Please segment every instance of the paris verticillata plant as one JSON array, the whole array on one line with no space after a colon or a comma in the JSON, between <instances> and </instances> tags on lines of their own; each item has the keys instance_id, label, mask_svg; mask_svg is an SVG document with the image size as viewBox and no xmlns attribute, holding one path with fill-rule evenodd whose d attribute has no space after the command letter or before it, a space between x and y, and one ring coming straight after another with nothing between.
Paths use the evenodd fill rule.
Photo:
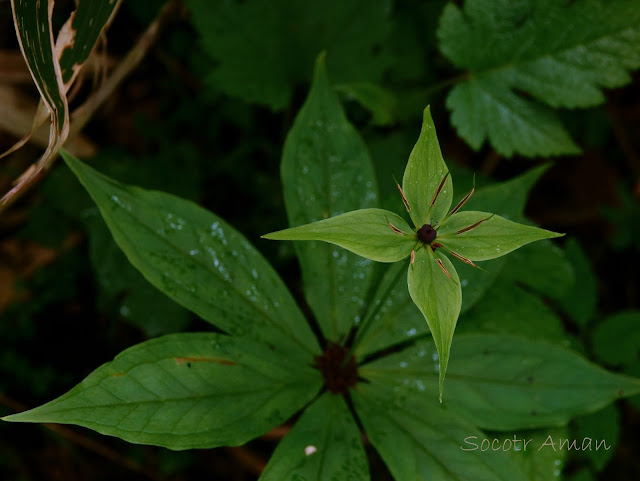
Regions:
<instances>
[{"instance_id":1,"label":"paris verticillata plant","mask_svg":"<svg viewBox=\"0 0 640 481\"><path fill-rule=\"evenodd\" d=\"M390 211L374 208L360 209L316 222L267 234L264 238L278 240L318 240L335 244L368 259L380 262L396 262L410 257L407 281L412 300L424 315L434 340L439 356L439 396L442 403L443 385L454 331L462 305L462 291L459 276L448 255L474 267L480 268L473 262L498 258L534 241L562 236L561 234L514 222L492 213L461 210L473 194L475 187L450 210L453 197L452 180L441 153L429 107L424 112L422 130L405 169L402 187L397 184L404 206L413 224L413 228L400 216Z\"/></svg>"},{"instance_id":2,"label":"paris verticillata plant","mask_svg":"<svg viewBox=\"0 0 640 481\"><path fill-rule=\"evenodd\" d=\"M468 480L527 481L534 462L536 472L553 473L561 468L563 455L460 450L466 438L484 439L482 431L529 431L529 437L559 435L572 417L597 410L619 398L640 393L639 380L608 372L563 347L542 340L502 333L468 332L456 336L451 361L447 361L464 285L450 259L461 261L459 273L469 264L503 255L527 243L558 234L512 222L502 216L460 208L480 198L520 218L526 194L542 171L538 168L509 181L478 190L452 208L452 181L440 153L429 110L407 167L401 191L413 228L401 216L377 208L379 200L373 166L362 139L347 119L327 77L322 55L317 61L311 90L286 139L281 168L286 208L291 226L300 226L274 234L269 238L320 239L339 245L319 242L295 243L302 273L304 297L318 329L313 330L279 275L248 240L218 216L180 197L119 183L63 151L64 160L94 200L116 243L152 285L214 326L218 332L174 333L129 347L59 398L30 410L5 417L5 421L76 424L135 443L158 445L175 450L241 445L286 422L291 429L277 447L259 480L369 480L370 476L362 433L379 453L395 480ZM444 403L437 402L446 368L449 375ZM494 280L464 276L471 287ZM400 260L409 258L408 288ZM385 271L369 259L390 263Z\"/></svg>"}]
</instances>

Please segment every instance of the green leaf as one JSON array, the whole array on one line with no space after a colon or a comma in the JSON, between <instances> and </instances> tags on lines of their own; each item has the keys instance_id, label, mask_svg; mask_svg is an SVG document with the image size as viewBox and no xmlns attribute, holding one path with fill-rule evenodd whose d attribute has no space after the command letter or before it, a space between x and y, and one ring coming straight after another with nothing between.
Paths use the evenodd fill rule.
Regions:
<instances>
[{"instance_id":1,"label":"green leaf","mask_svg":"<svg viewBox=\"0 0 640 481\"><path fill-rule=\"evenodd\" d=\"M519 96L511 91L501 82L497 75L493 75L472 80L456 85L447 96L446 106L451 112L451 122L459 134L477 152L487 138L495 150L509 158L516 153L531 157L538 156L550 156L562 154L576 154L580 152L579 147L575 144L555 113L549 109Z\"/></svg>"},{"instance_id":2,"label":"green leaf","mask_svg":"<svg viewBox=\"0 0 640 481\"><path fill-rule=\"evenodd\" d=\"M433 252L428 246L416 252L415 261L408 269L408 286L411 297L424 316L432 334L437 350L439 365L439 397L442 402L443 385L449 359L449 354L454 331L460 310L462 297L460 283L457 273L450 261L438 252ZM449 274L444 272L437 262L438 259Z\"/></svg>"},{"instance_id":3,"label":"green leaf","mask_svg":"<svg viewBox=\"0 0 640 481\"><path fill-rule=\"evenodd\" d=\"M528 292L509 281L499 280L488 290L486 295L476 305L461 316L457 328L459 333L473 332L520 335L529 339L540 339L562 344L566 341L566 337L561 320L540 298Z\"/></svg>"},{"instance_id":4,"label":"green leaf","mask_svg":"<svg viewBox=\"0 0 640 481\"><path fill-rule=\"evenodd\" d=\"M471 211L457 212L442 223L437 229L438 235L437 239L443 246L469 259L478 261L491 259L503 256L529 243L539 240L557 237L564 235L542 229L513 222L502 217L484 212Z\"/></svg>"},{"instance_id":5,"label":"green leaf","mask_svg":"<svg viewBox=\"0 0 640 481\"><path fill-rule=\"evenodd\" d=\"M425 224L435 225L446 215L453 199L453 189L451 177L448 173L448 169L442 157L432 117L429 106L424 110L423 122L419 138L411 153L404 173L403 184L403 189L411 208L410 215L416 227L420 228ZM440 192L434 205L431 204L440 185L446 175L446 180Z\"/></svg>"},{"instance_id":6,"label":"green leaf","mask_svg":"<svg viewBox=\"0 0 640 481\"><path fill-rule=\"evenodd\" d=\"M126 349L112 361L98 368L79 384L61 397L35 409L5 417L6 421L29 422L50 422L79 425L135 443L157 445L175 449L208 448L224 445L240 445L266 432L286 420L319 392L322 382L319 372L293 359L289 359L259 343L212 333L169 334Z\"/></svg>"},{"instance_id":7,"label":"green leaf","mask_svg":"<svg viewBox=\"0 0 640 481\"><path fill-rule=\"evenodd\" d=\"M391 124L394 119L394 112L397 101L392 92L372 83L360 82L338 84L334 88L348 99L354 99L372 113L371 124L383 126Z\"/></svg>"},{"instance_id":8,"label":"green leaf","mask_svg":"<svg viewBox=\"0 0 640 481\"><path fill-rule=\"evenodd\" d=\"M391 56L387 53L386 40L391 27L389 17L390 9L389 0L346 0L329 4L320 0L300 1L290 0L260 0L249 2L230 0L223 2L211 2L207 0L188 0L194 26L201 36L203 49L215 62L207 80L210 86L231 95L279 110L289 104L294 87L308 80L316 56L323 50L328 50L330 68L340 82L376 82L391 63Z\"/></svg>"},{"instance_id":9,"label":"green leaf","mask_svg":"<svg viewBox=\"0 0 640 481\"><path fill-rule=\"evenodd\" d=\"M369 470L360 432L342 396L325 393L322 397L309 406L288 434L279 444L261 476L259 481L308 480L369 480Z\"/></svg>"},{"instance_id":10,"label":"green leaf","mask_svg":"<svg viewBox=\"0 0 640 481\"><path fill-rule=\"evenodd\" d=\"M523 213L530 190L544 172L549 168L550 164L543 164L507 181L486 186L477 190L465 205L465 209L495 213L507 219L520 222L525 220ZM461 282L463 297L461 312L465 312L483 297L500 273L505 263L506 258L502 257L488 261L483 264L484 271L473 267L460 261L454 260ZM510 257L509 263L513 262Z\"/></svg>"},{"instance_id":11,"label":"green leaf","mask_svg":"<svg viewBox=\"0 0 640 481\"><path fill-rule=\"evenodd\" d=\"M129 260L145 277L149 282L173 299L214 325L230 333L264 341L290 353L307 357L320 351L315 338L298 307L279 277L268 263L242 235L216 216L193 203L169 194L124 185L101 174L64 151L64 159L95 201L116 242L124 252Z\"/></svg>"},{"instance_id":12,"label":"green leaf","mask_svg":"<svg viewBox=\"0 0 640 481\"><path fill-rule=\"evenodd\" d=\"M567 439L567 428L548 428L541 430L532 430L504 433L492 433L485 436L487 440L500 439L500 446L515 451L518 446L517 456L526 475L527 481L547 481L561 478L562 469L567 457L567 450L556 450L550 445L549 438L551 438L557 447L558 439ZM475 443L479 444L482 442L479 438Z\"/></svg>"},{"instance_id":13,"label":"green leaf","mask_svg":"<svg viewBox=\"0 0 640 481\"><path fill-rule=\"evenodd\" d=\"M603 88L619 87L631 81L628 71L640 67L640 13L634 0L559 2L555 0L527 0L518 2L486 0L467 0L462 8L449 3L441 16L438 32L441 52L458 67L469 71L466 80L454 88L446 103L453 111L452 120L458 131L474 148L478 148L487 136L497 151L507 155L517 152L530 156L578 152L576 147L550 107L590 107L604 102ZM529 95L546 105L526 99L519 92Z\"/></svg>"},{"instance_id":14,"label":"green leaf","mask_svg":"<svg viewBox=\"0 0 640 481\"><path fill-rule=\"evenodd\" d=\"M596 475L588 468L583 468L570 476L565 477L566 481L596 481Z\"/></svg>"},{"instance_id":15,"label":"green leaf","mask_svg":"<svg viewBox=\"0 0 640 481\"><path fill-rule=\"evenodd\" d=\"M407 287L406 264L399 262L389 266L383 275L374 294L358 330L353 345L354 355L360 359L368 355L428 332L424 317L411 298Z\"/></svg>"},{"instance_id":16,"label":"green leaf","mask_svg":"<svg viewBox=\"0 0 640 481\"><path fill-rule=\"evenodd\" d=\"M191 317L189 312L152 285L131 265L122 251L114 241L97 208L93 208L91 214L85 212L84 221L88 231L89 255L99 290L96 295L99 309L111 318L118 316L143 330L148 337L152 337L182 330L186 327Z\"/></svg>"},{"instance_id":17,"label":"green leaf","mask_svg":"<svg viewBox=\"0 0 640 481\"><path fill-rule=\"evenodd\" d=\"M544 240L520 248L511 254L503 271L504 278L527 286L546 297L554 299L562 299L573 285L575 281L573 267L566 257L562 249L550 241Z\"/></svg>"},{"instance_id":18,"label":"green leaf","mask_svg":"<svg viewBox=\"0 0 640 481\"><path fill-rule=\"evenodd\" d=\"M483 481L523 481L527 479L517 461L517 453L511 452L482 451L478 449L462 450L467 446L465 439L485 437L475 427L436 403L430 404L422 393L399 397L387 386L373 384L360 384L351 394L355 408L369 439L383 459L396 480Z\"/></svg>"},{"instance_id":19,"label":"green leaf","mask_svg":"<svg viewBox=\"0 0 640 481\"><path fill-rule=\"evenodd\" d=\"M564 425L574 416L593 412L620 398L640 393L640 380L610 373L568 350L547 342L506 335L463 334L456 337L447 374L447 400L444 405L449 411L459 413L481 428L500 430L526 429ZM410 348L359 367L359 375L373 383L386 384L394 389L398 397L418 393L421 397L433 395L438 391L438 369L437 352L433 341L419 341Z\"/></svg>"},{"instance_id":20,"label":"green leaf","mask_svg":"<svg viewBox=\"0 0 640 481\"><path fill-rule=\"evenodd\" d=\"M378 198L374 170L364 142L345 116L336 94L330 87L324 63L322 54L317 61L313 84L307 100L298 114L285 142L281 170L286 210L291 227L323 220L353 210L376 207ZM305 296L327 340L337 341L359 319L369 287L373 263L354 254L319 242L294 244L301 265Z\"/></svg>"},{"instance_id":21,"label":"green leaf","mask_svg":"<svg viewBox=\"0 0 640 481\"><path fill-rule=\"evenodd\" d=\"M531 169L507 181L491 184L478 189L464 206L465 210L489 212L500 216L515 222L525 222L524 211L530 191L546 171L550 168L552 164L547 163Z\"/></svg>"},{"instance_id":22,"label":"green leaf","mask_svg":"<svg viewBox=\"0 0 640 481\"><path fill-rule=\"evenodd\" d=\"M574 438L580 441L580 447L584 442L585 449L588 442L590 447L579 452L580 455L589 459L597 471L601 471L611 459L616 450L620 433L620 413L615 405L610 405L605 408L595 413L575 419Z\"/></svg>"},{"instance_id":23,"label":"green leaf","mask_svg":"<svg viewBox=\"0 0 640 481\"><path fill-rule=\"evenodd\" d=\"M609 365L620 366L629 366L637 359L640 353L640 311L635 310L631 311L621 312L608 317L598 324L592 333L592 340L594 352L598 358Z\"/></svg>"},{"instance_id":24,"label":"green leaf","mask_svg":"<svg viewBox=\"0 0 640 481\"><path fill-rule=\"evenodd\" d=\"M559 301L560 306L569 316L581 326L585 326L589 320L591 320L595 314L597 302L597 282L595 274L588 258L578 242L573 238L569 238L564 247L566 258L571 264L574 274L574 280L573 284Z\"/></svg>"},{"instance_id":25,"label":"green leaf","mask_svg":"<svg viewBox=\"0 0 640 481\"><path fill-rule=\"evenodd\" d=\"M262 237L267 239L278 240L317 240L335 244L368 259L381 262L396 262L407 257L416 245L417 237L408 224L399 216L391 212L380 209L361 209L343 214L313 223L287 229L268 234ZM397 233L391 228L391 224L405 234Z\"/></svg>"}]
</instances>

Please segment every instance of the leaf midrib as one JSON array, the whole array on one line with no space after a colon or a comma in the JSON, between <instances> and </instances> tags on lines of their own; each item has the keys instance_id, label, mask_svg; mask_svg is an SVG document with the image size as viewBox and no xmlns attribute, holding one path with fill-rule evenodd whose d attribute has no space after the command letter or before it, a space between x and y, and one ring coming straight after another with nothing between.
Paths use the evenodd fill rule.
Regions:
<instances>
[{"instance_id":1,"label":"leaf midrib","mask_svg":"<svg viewBox=\"0 0 640 481\"><path fill-rule=\"evenodd\" d=\"M285 326L290 327L289 324L285 324L279 323L266 314L266 312L253 302L246 302L245 304L250 305L262 318L267 320L274 327L284 333L289 335L295 342L303 348L306 353L312 353L292 331L282 328ZM240 299L244 299L243 293L240 292L239 288L232 283L227 282L218 271L211 269L200 259L196 257L189 256L195 263L200 265L206 271L215 275L223 285L229 285ZM111 226L118 231L121 236L127 238L132 246L135 244L126 233L111 216L107 209L98 204L98 206L103 215L103 218L109 218ZM121 211L127 214L150 232L157 235L156 231L149 225L128 209L122 207ZM184 251L166 237L162 236L156 236L160 239L167 245L186 257L188 257ZM199 297L199 301L203 302L215 309L223 310L208 299L203 299ZM119 188L124 190L130 195L132 194L131 190L125 186L116 184ZM108 198L110 197L101 189L99 190ZM231 312L224 308L225 312Z\"/></svg>"}]
</instances>

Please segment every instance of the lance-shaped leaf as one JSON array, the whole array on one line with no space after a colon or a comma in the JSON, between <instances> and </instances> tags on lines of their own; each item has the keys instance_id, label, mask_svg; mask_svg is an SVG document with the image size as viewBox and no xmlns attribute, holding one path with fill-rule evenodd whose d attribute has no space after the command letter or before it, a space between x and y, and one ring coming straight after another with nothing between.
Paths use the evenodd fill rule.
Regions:
<instances>
[{"instance_id":1,"label":"lance-shaped leaf","mask_svg":"<svg viewBox=\"0 0 640 481\"><path fill-rule=\"evenodd\" d=\"M519 176L504 182L494 184L478 189L465 205L465 209L470 210L489 212L499 215L508 219L520 222L524 219L523 213L530 190L543 173L549 168L550 164L545 164L527 171ZM489 261L482 266L486 272L462 262L455 261L463 291L463 300L461 312L463 312L481 299L500 273L507 259L503 257Z\"/></svg>"},{"instance_id":2,"label":"lance-shaped leaf","mask_svg":"<svg viewBox=\"0 0 640 481\"><path fill-rule=\"evenodd\" d=\"M443 384L449 358L451 344L462 301L461 287L457 272L447 257L438 252L433 252L430 247L426 246L416 253L414 263L409 266L408 273L408 286L411 297L424 316L431 331L437 349L439 364L439 397L442 402Z\"/></svg>"},{"instance_id":3,"label":"lance-shaped leaf","mask_svg":"<svg viewBox=\"0 0 640 481\"><path fill-rule=\"evenodd\" d=\"M353 210L377 207L377 187L373 166L364 142L344 114L336 94L330 86L325 67L324 55L320 55L317 61L311 90L288 135L284 146L281 169L285 203L290 226L293 227L329 218ZM317 242L306 242L294 244L301 266L305 296L326 338L336 341L350 329L362 311L371 280L373 262L337 247Z\"/></svg>"},{"instance_id":4,"label":"lance-shaped leaf","mask_svg":"<svg viewBox=\"0 0 640 481\"><path fill-rule=\"evenodd\" d=\"M523 471L518 453L474 450L465 440L474 437L478 439L484 438L483 434L467 421L449 412L441 406L425 397L422 393L398 396L390 387L377 383L361 383L351 394L356 411L366 431L368 438L378 451L396 480L429 481L524 481L528 479Z\"/></svg>"},{"instance_id":5,"label":"lance-shaped leaf","mask_svg":"<svg viewBox=\"0 0 640 481\"><path fill-rule=\"evenodd\" d=\"M434 124L429 107L424 110L423 121L420 136L411 153L405 171L403 179L403 189L411 209L409 213L417 228L425 224L436 224L445 216L451 204L453 196L452 180L442 156L438 141ZM435 197L435 204L431 204Z\"/></svg>"},{"instance_id":6,"label":"lance-shaped leaf","mask_svg":"<svg viewBox=\"0 0 640 481\"><path fill-rule=\"evenodd\" d=\"M179 303L212 324L230 333L264 341L290 353L310 358L311 354L320 352L316 339L288 290L272 267L246 239L220 218L191 202L170 194L124 185L100 173L63 151L64 159L96 203L115 240L131 262L149 282Z\"/></svg>"},{"instance_id":7,"label":"lance-shaped leaf","mask_svg":"<svg viewBox=\"0 0 640 481\"><path fill-rule=\"evenodd\" d=\"M365 481L369 479L368 464L360 432L342 396L325 393L322 397L309 406L289 433L279 444L261 476L260 481L302 480L319 481L332 479L341 480Z\"/></svg>"},{"instance_id":8,"label":"lance-shaped leaf","mask_svg":"<svg viewBox=\"0 0 640 481\"><path fill-rule=\"evenodd\" d=\"M343 214L324 220L267 234L264 238L275 240L318 240L338 245L365 258L381 262L395 262L406 258L417 244L417 237L408 224L399 216L391 212L380 209L362 209Z\"/></svg>"},{"instance_id":9,"label":"lance-shaped leaf","mask_svg":"<svg viewBox=\"0 0 640 481\"><path fill-rule=\"evenodd\" d=\"M438 242L449 249L468 259L480 261L496 258L505 255L522 246L538 240L558 237L565 235L510 221L502 217L484 212L471 211L457 212L442 223L438 230Z\"/></svg>"},{"instance_id":10,"label":"lance-shaped leaf","mask_svg":"<svg viewBox=\"0 0 640 481\"><path fill-rule=\"evenodd\" d=\"M447 396L445 406L449 411L456 411L481 428L497 430L525 429L564 425L575 416L596 411L617 399L640 393L640 380L608 372L573 352L549 342L507 335L461 334L456 337L447 374ZM428 398L438 391L438 366L436 345L430 340L424 340L405 350L359 367L359 375L372 383L389 385L399 397L417 393Z\"/></svg>"},{"instance_id":11,"label":"lance-shaped leaf","mask_svg":"<svg viewBox=\"0 0 640 481\"><path fill-rule=\"evenodd\" d=\"M154 339L125 350L112 361L98 368L79 384L61 397L37 408L3 418L8 421L27 422L50 422L80 425L136 443L158 445L173 449L207 448L224 445L240 445L282 423L316 395L322 384L319 372L295 360L284 357L260 343L212 333L180 333Z\"/></svg>"}]
</instances>

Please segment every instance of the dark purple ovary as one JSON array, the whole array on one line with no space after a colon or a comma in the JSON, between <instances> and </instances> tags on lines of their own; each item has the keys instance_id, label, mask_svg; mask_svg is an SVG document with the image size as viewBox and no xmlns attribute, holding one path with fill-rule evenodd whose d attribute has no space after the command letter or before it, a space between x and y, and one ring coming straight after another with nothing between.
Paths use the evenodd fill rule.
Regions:
<instances>
[{"instance_id":1,"label":"dark purple ovary","mask_svg":"<svg viewBox=\"0 0 640 481\"><path fill-rule=\"evenodd\" d=\"M431 225L425 224L417 231L417 235L419 240L425 244L429 244L435 240L437 236L437 232Z\"/></svg>"}]
</instances>

